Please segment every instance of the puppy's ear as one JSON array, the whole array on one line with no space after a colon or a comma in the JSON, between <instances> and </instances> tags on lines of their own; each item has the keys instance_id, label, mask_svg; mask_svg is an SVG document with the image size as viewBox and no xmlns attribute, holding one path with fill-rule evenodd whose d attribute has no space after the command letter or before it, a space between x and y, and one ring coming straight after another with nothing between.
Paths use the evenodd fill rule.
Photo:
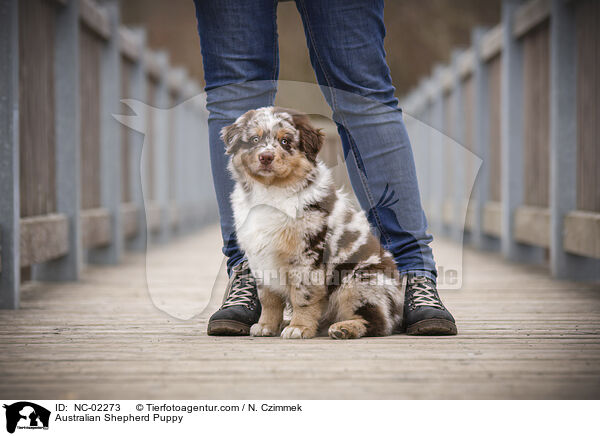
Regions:
<instances>
[{"instance_id":1,"label":"puppy's ear","mask_svg":"<svg viewBox=\"0 0 600 436\"><path fill-rule=\"evenodd\" d=\"M249 120L253 117L256 111L254 110L249 110L238 118L234 123L221 129L221 137L226 147L226 154L234 154L240 147L243 136L243 132L246 128Z\"/></svg>"},{"instance_id":2,"label":"puppy's ear","mask_svg":"<svg viewBox=\"0 0 600 436\"><path fill-rule=\"evenodd\" d=\"M239 147L239 142L242 136L242 132L243 128L236 122L221 129L221 138L225 144L225 148L226 154L233 154Z\"/></svg>"},{"instance_id":3,"label":"puppy's ear","mask_svg":"<svg viewBox=\"0 0 600 436\"><path fill-rule=\"evenodd\" d=\"M296 128L299 132L299 149L305 153L309 161L315 163L317 155L322 147L324 134L322 133L321 129L316 129L311 125L308 116L301 114L293 114L292 117Z\"/></svg>"}]
</instances>

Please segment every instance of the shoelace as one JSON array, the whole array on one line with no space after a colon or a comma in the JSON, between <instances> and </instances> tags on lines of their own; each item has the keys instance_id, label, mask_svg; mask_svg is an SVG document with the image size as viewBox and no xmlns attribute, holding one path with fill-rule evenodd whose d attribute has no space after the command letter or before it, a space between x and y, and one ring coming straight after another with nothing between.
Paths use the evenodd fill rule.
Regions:
<instances>
[{"instance_id":1,"label":"shoelace","mask_svg":"<svg viewBox=\"0 0 600 436\"><path fill-rule=\"evenodd\" d=\"M418 307L421 306L428 306L443 309L445 309L437 295L435 287L431 285L431 281L427 277L421 276L414 276L409 279L409 284L413 290L412 294L414 306Z\"/></svg>"},{"instance_id":2,"label":"shoelace","mask_svg":"<svg viewBox=\"0 0 600 436\"><path fill-rule=\"evenodd\" d=\"M232 306L243 305L247 307L251 306L255 299L255 280L249 269L247 261L244 261L232 268L233 276L230 292L221 307L224 308Z\"/></svg>"}]
</instances>

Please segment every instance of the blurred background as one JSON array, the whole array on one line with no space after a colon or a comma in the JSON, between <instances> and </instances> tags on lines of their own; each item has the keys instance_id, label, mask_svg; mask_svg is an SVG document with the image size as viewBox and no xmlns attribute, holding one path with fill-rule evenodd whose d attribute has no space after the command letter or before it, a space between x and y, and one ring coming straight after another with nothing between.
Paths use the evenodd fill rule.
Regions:
<instances>
[{"instance_id":1,"label":"blurred background","mask_svg":"<svg viewBox=\"0 0 600 436\"><path fill-rule=\"evenodd\" d=\"M499 22L501 0L385 0L385 20L387 35L385 42L387 57L398 96L403 95L416 84L421 77L430 73L435 64L448 61L453 49L470 44L471 29L477 26L492 26ZM148 43L151 48L168 50L172 63L186 67L192 76L203 83L202 63L193 0L170 0L167 12L164 6L164 0L123 0L121 4L122 22L134 26L144 26L148 32ZM280 65L280 79L317 83L311 67L300 17L293 1L279 2L277 19L281 60Z\"/></svg>"},{"instance_id":2,"label":"blurred background","mask_svg":"<svg viewBox=\"0 0 600 436\"><path fill-rule=\"evenodd\" d=\"M5 118L3 126L3 161L11 164L2 172L2 286L8 288L1 306L16 307L19 283L30 278L77 279L84 263L118 263L127 249L144 250L148 242L162 242L217 220L205 125L207 115L203 98L203 68L193 0L5 0L2 31L7 44L1 73ZM385 2L386 50L392 77L412 141L424 208L435 237L449 237L460 245L466 241L479 248L503 252L505 258L549 266L555 277L598 279L600 194L598 188L598 90L600 1L580 0L570 3L566 11L552 12L558 6L549 0L389 0ZM328 134L322 156L335 170L337 183L348 185L344 164L339 166L340 142L310 64L300 17L293 0L278 3L280 85L277 103L322 115L314 119ZM478 172L478 158L484 163Z\"/></svg>"}]
</instances>

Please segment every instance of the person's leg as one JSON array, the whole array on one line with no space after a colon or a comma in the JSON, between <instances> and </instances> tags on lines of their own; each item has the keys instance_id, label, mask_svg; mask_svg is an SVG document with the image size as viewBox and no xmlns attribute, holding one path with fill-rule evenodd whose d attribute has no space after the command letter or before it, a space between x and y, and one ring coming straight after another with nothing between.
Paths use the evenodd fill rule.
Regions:
<instances>
[{"instance_id":1,"label":"person's leg","mask_svg":"<svg viewBox=\"0 0 600 436\"><path fill-rule=\"evenodd\" d=\"M427 231L427 221L421 205L415 166L411 146L398 104L385 58L384 43L383 0L295 0L303 22L311 59L319 83L330 106L341 137L352 186L363 209L367 212L370 223L379 234L383 246L393 254L400 273L427 279L427 290L417 290L417 304L419 316L444 318L454 326L454 320L441 304L435 290L436 268L430 244L433 238ZM451 328L447 331L432 329L429 333L452 333ZM406 294L412 299L412 277ZM434 293L433 300L429 300L429 293ZM425 286L419 282L415 289Z\"/></svg>"},{"instance_id":2,"label":"person's leg","mask_svg":"<svg viewBox=\"0 0 600 436\"><path fill-rule=\"evenodd\" d=\"M222 128L233 123L238 117L250 109L272 105L275 97L279 66L276 24L277 0L195 0L196 10L206 84L210 151L212 172L219 210L224 253L227 258L227 265L230 278L222 306L209 320L207 332L212 335L247 335L252 325L258 321L261 310L256 288L256 283L237 241L230 198L234 185L227 168L228 160L220 134Z\"/></svg>"},{"instance_id":3,"label":"person's leg","mask_svg":"<svg viewBox=\"0 0 600 436\"><path fill-rule=\"evenodd\" d=\"M225 147L220 137L220 131L223 127L233 123L235 119L250 109L272 105L275 97L279 68L278 47L276 25L277 0L194 0L199 32L206 85L211 165L220 216L221 229L223 240L223 252L227 258L228 271L242 260L244 256L237 243L230 199L234 184L227 169L228 158L225 154Z\"/></svg>"},{"instance_id":4,"label":"person's leg","mask_svg":"<svg viewBox=\"0 0 600 436\"><path fill-rule=\"evenodd\" d=\"M401 272L419 271L432 278L436 278L436 270L430 245L432 238L427 232L427 222L421 206L412 149L398 105L385 57L384 46L383 1L337 0L322 2L315 0L296 0L303 19L312 62L319 82L332 109L343 144L346 161L354 190L373 227L379 232L384 247L392 252Z\"/></svg>"}]
</instances>

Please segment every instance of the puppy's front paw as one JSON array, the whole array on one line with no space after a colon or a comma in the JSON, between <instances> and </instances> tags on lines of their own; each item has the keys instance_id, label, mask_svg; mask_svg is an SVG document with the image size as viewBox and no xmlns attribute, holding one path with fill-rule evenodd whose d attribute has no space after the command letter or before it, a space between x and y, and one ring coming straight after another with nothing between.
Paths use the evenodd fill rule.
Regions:
<instances>
[{"instance_id":1,"label":"puppy's front paw","mask_svg":"<svg viewBox=\"0 0 600 436\"><path fill-rule=\"evenodd\" d=\"M316 334L316 329L312 329L308 327L302 326L292 325L288 325L290 326L285 327L280 336L285 339L306 339L313 338Z\"/></svg>"},{"instance_id":2,"label":"puppy's front paw","mask_svg":"<svg viewBox=\"0 0 600 436\"><path fill-rule=\"evenodd\" d=\"M264 324L257 323L253 325L252 325L250 329L250 334L251 336L260 337L266 337L275 336L278 334L278 330Z\"/></svg>"}]
</instances>

